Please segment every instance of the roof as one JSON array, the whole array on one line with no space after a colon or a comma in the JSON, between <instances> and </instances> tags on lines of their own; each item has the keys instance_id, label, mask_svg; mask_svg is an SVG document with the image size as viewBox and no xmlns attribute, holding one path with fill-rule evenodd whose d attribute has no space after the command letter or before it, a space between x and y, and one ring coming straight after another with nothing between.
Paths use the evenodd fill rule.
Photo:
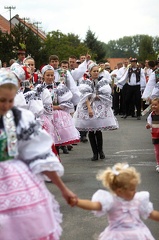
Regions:
<instances>
[{"instance_id":1,"label":"roof","mask_svg":"<svg viewBox=\"0 0 159 240\"><path fill-rule=\"evenodd\" d=\"M26 27L32 30L32 32L36 34L37 35L38 33L38 37L42 39L43 41L46 40L46 36L44 32L42 31L36 26L32 23L26 22L25 18L23 19L20 18L19 15L15 15L11 20L11 22L15 25L19 23L20 23Z\"/></svg>"},{"instance_id":2,"label":"roof","mask_svg":"<svg viewBox=\"0 0 159 240\"><path fill-rule=\"evenodd\" d=\"M9 35L10 32L10 21L9 21L1 15L0 16L0 30L4 33L8 33ZM12 28L13 26L14 25L11 26Z\"/></svg>"},{"instance_id":3,"label":"roof","mask_svg":"<svg viewBox=\"0 0 159 240\"><path fill-rule=\"evenodd\" d=\"M122 62L123 62L125 58L107 58L107 60L110 64L111 70L114 70L115 66L117 66L117 63Z\"/></svg>"}]
</instances>

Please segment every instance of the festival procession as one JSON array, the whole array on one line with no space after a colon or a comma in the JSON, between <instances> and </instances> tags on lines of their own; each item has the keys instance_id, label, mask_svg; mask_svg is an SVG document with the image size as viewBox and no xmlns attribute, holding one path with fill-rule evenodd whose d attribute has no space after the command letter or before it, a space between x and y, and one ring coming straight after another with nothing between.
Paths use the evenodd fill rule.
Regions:
<instances>
[{"instance_id":1,"label":"festival procession","mask_svg":"<svg viewBox=\"0 0 159 240\"><path fill-rule=\"evenodd\" d=\"M128 128L139 129L141 125L150 139L148 143L151 149L152 163L152 175L159 178L159 55L154 58L144 59L144 64L139 55L117 58L115 65L106 58L100 61L96 60L96 56L92 51L83 52L79 55L71 54L67 57L63 48L63 59L56 49L47 56L47 61L39 61L29 49L26 43L18 46L15 51L12 58L4 60L3 56L0 56L0 183L0 240L81 240L85 239L108 240L159 240L155 236L150 225L158 224L159 220L159 207L151 198L151 192L146 186L138 187L142 181L141 173L135 162L135 157L129 152L128 160L125 156L126 149L121 158L116 157L115 143L119 136L127 125L132 125ZM64 201L70 217L78 218L78 214L89 218L89 222L97 219L100 231L98 235L93 227L94 235L88 238L80 234L80 226L76 238L65 238L65 232L66 224L64 215L65 209L60 202ZM78 164L90 166L82 177L75 175L76 159L77 154L81 160ZM81 190L83 181L88 183L89 170L93 170L94 180L87 189ZM66 181L67 163L68 158L71 163L71 170L74 175L74 179ZM120 139L121 143L133 145L132 137L133 133L128 131L126 139ZM110 158L108 146L111 141L111 148L115 153L111 164L108 163ZM73 231L74 225L78 228L78 223L71 220L66 223L71 225L68 231ZM137 141L143 142L140 134L136 134ZM72 185L76 177L80 180ZM83 157L87 151L87 160ZM105 142L105 135L109 136ZM104 230L100 225L102 221ZM158 195L155 200L159 201ZM81 221L85 221L84 217Z\"/></svg>"}]
</instances>

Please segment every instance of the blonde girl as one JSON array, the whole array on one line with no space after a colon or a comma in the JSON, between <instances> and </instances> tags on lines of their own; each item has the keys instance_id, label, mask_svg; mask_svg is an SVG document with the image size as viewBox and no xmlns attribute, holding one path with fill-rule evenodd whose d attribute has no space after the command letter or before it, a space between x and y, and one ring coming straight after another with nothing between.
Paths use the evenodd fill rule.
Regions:
<instances>
[{"instance_id":1,"label":"blonde girl","mask_svg":"<svg viewBox=\"0 0 159 240\"><path fill-rule=\"evenodd\" d=\"M141 217L145 219L149 218L154 220L159 221L159 212L154 210L152 204L149 200L149 193L145 191L135 192L137 187L140 182L140 175L134 167L129 167L129 165L125 163L116 163L112 168L108 168L97 176L97 179L102 181L103 185L111 191L102 190L98 190L93 196L91 201L89 200L75 199L71 199L71 204L75 204L79 207L88 210L93 210L94 214L98 217L105 215L107 215L109 224L104 231L100 234L99 239L102 240L116 240L114 239L123 240L154 240L153 236L147 227L141 219Z\"/></svg>"}]
</instances>

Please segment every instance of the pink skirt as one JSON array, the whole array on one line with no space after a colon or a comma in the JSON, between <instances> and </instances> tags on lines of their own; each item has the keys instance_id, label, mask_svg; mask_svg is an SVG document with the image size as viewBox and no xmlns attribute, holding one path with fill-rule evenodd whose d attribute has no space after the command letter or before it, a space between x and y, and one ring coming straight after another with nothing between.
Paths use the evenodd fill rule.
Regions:
<instances>
[{"instance_id":1,"label":"pink skirt","mask_svg":"<svg viewBox=\"0 0 159 240\"><path fill-rule=\"evenodd\" d=\"M42 117L43 125L44 129L51 135L56 146L62 145L66 145L76 143L80 141L80 134L78 130L76 129L72 118L70 114L62 110L54 110L53 113L53 115L48 115L44 114Z\"/></svg>"},{"instance_id":2,"label":"pink skirt","mask_svg":"<svg viewBox=\"0 0 159 240\"><path fill-rule=\"evenodd\" d=\"M20 240L59 240L61 235L62 231L60 224L62 221L62 216L59 210L59 205L52 194L48 191L42 179L39 177L31 173L26 164L19 160L9 160L4 162L0 162L0 227L0 239L7 240L13 239Z\"/></svg>"}]
</instances>

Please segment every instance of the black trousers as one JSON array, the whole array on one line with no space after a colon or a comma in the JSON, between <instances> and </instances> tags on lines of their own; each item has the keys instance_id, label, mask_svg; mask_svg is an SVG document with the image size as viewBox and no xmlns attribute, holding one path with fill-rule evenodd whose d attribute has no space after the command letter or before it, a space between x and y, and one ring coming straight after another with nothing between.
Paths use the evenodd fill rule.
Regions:
<instances>
[{"instance_id":1,"label":"black trousers","mask_svg":"<svg viewBox=\"0 0 159 240\"><path fill-rule=\"evenodd\" d=\"M117 87L114 87L113 92L114 92L113 95L113 109L115 114L119 114L123 113L123 103L122 94L122 90L119 90L119 92L117 91Z\"/></svg>"},{"instance_id":2,"label":"black trousers","mask_svg":"<svg viewBox=\"0 0 159 240\"><path fill-rule=\"evenodd\" d=\"M137 112L137 116L141 116L141 96L140 85L137 85L133 86L127 85L127 90L125 99L126 115L129 115L129 110L130 110L129 108L132 103L133 101L136 108Z\"/></svg>"},{"instance_id":3,"label":"black trousers","mask_svg":"<svg viewBox=\"0 0 159 240\"><path fill-rule=\"evenodd\" d=\"M82 138L87 136L87 131L80 131L80 137Z\"/></svg>"},{"instance_id":4,"label":"black trousers","mask_svg":"<svg viewBox=\"0 0 159 240\"><path fill-rule=\"evenodd\" d=\"M89 139L93 154L96 155L99 153L101 153L103 150L103 139L102 132L100 131L89 131L88 135Z\"/></svg>"}]
</instances>

